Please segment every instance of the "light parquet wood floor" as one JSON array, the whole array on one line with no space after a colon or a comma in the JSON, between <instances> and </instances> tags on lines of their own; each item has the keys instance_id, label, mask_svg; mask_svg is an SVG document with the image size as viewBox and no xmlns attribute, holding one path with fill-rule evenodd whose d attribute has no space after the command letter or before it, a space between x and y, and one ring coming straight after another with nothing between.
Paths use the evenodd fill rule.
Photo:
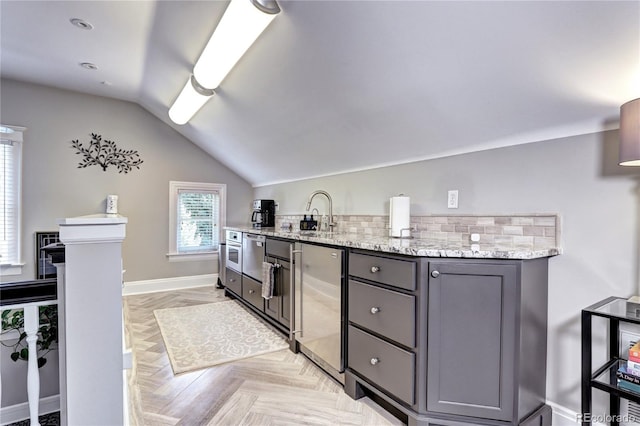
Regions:
<instances>
[{"instance_id":1,"label":"light parquet wood floor","mask_svg":"<svg viewBox=\"0 0 640 426\"><path fill-rule=\"evenodd\" d=\"M155 309L196 305L225 299L222 290L206 287L123 297L123 302L128 343L133 352L133 367L129 374L129 382L131 422L136 425L342 425L398 425L403 424L367 398L354 401L343 392L342 388L302 355L284 350L174 376L154 314Z\"/></svg>"}]
</instances>

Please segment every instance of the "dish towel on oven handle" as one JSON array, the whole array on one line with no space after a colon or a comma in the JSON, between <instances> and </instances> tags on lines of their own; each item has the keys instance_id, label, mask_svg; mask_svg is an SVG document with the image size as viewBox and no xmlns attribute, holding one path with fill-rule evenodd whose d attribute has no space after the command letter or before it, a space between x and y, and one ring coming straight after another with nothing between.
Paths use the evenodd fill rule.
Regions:
<instances>
[{"instance_id":1,"label":"dish towel on oven handle","mask_svg":"<svg viewBox=\"0 0 640 426\"><path fill-rule=\"evenodd\" d=\"M280 265L267 262L263 262L262 267L262 297L267 300L272 298L274 294L275 280L275 269Z\"/></svg>"}]
</instances>

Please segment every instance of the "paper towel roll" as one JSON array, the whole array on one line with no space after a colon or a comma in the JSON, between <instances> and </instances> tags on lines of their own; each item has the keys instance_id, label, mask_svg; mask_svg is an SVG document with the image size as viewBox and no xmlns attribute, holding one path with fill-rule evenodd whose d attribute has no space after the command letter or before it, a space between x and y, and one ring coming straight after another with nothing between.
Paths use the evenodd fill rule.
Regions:
<instances>
[{"instance_id":1,"label":"paper towel roll","mask_svg":"<svg viewBox=\"0 0 640 426\"><path fill-rule=\"evenodd\" d=\"M390 229L390 237L410 237L410 196L401 195L390 198L390 213L389 217Z\"/></svg>"}]
</instances>

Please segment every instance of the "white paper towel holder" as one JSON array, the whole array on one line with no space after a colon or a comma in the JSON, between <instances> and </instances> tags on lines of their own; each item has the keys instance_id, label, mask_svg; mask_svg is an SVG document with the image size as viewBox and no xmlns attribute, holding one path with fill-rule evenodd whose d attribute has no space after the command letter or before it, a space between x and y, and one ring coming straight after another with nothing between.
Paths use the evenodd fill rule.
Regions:
<instances>
[{"instance_id":1,"label":"white paper towel holder","mask_svg":"<svg viewBox=\"0 0 640 426\"><path fill-rule=\"evenodd\" d=\"M388 237L395 239L403 239L403 240L415 238L411 235L411 227L406 227L408 228L400 228L399 230L400 232L400 236L395 235L391 235ZM405 193L401 193L397 195L400 197L409 197L404 194ZM392 227L391 223L389 223L389 225L388 229L391 231ZM405 231L408 235L404 235ZM391 213L390 215L390 220L391 218ZM391 232L388 233L391 234Z\"/></svg>"}]
</instances>

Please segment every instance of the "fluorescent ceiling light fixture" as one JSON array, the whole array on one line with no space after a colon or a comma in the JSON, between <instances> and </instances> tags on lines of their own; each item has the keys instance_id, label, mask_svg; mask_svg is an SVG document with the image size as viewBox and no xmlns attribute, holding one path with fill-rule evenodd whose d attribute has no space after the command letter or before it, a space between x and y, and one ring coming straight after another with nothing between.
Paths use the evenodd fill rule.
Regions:
<instances>
[{"instance_id":1,"label":"fluorescent ceiling light fixture","mask_svg":"<svg viewBox=\"0 0 640 426\"><path fill-rule=\"evenodd\" d=\"M232 0L202 53L194 68L194 74L198 82L205 88L214 89L218 87L229 72L270 23L280 11L278 4L272 0Z\"/></svg>"},{"instance_id":2,"label":"fluorescent ceiling light fixture","mask_svg":"<svg viewBox=\"0 0 640 426\"><path fill-rule=\"evenodd\" d=\"M202 88L192 74L183 89L169 110L169 116L174 123L181 125L187 123L214 94L214 90Z\"/></svg>"},{"instance_id":3,"label":"fluorescent ceiling light fixture","mask_svg":"<svg viewBox=\"0 0 640 426\"><path fill-rule=\"evenodd\" d=\"M169 110L170 119L181 126L190 120L214 93L213 89L217 88L229 72L280 11L279 7L275 0L231 0L214 33L203 51L194 68L193 74Z\"/></svg>"},{"instance_id":4,"label":"fluorescent ceiling light fixture","mask_svg":"<svg viewBox=\"0 0 640 426\"><path fill-rule=\"evenodd\" d=\"M619 156L619 164L623 166L640 166L640 97L622 105L620 109L620 126L619 133L620 137Z\"/></svg>"}]
</instances>

